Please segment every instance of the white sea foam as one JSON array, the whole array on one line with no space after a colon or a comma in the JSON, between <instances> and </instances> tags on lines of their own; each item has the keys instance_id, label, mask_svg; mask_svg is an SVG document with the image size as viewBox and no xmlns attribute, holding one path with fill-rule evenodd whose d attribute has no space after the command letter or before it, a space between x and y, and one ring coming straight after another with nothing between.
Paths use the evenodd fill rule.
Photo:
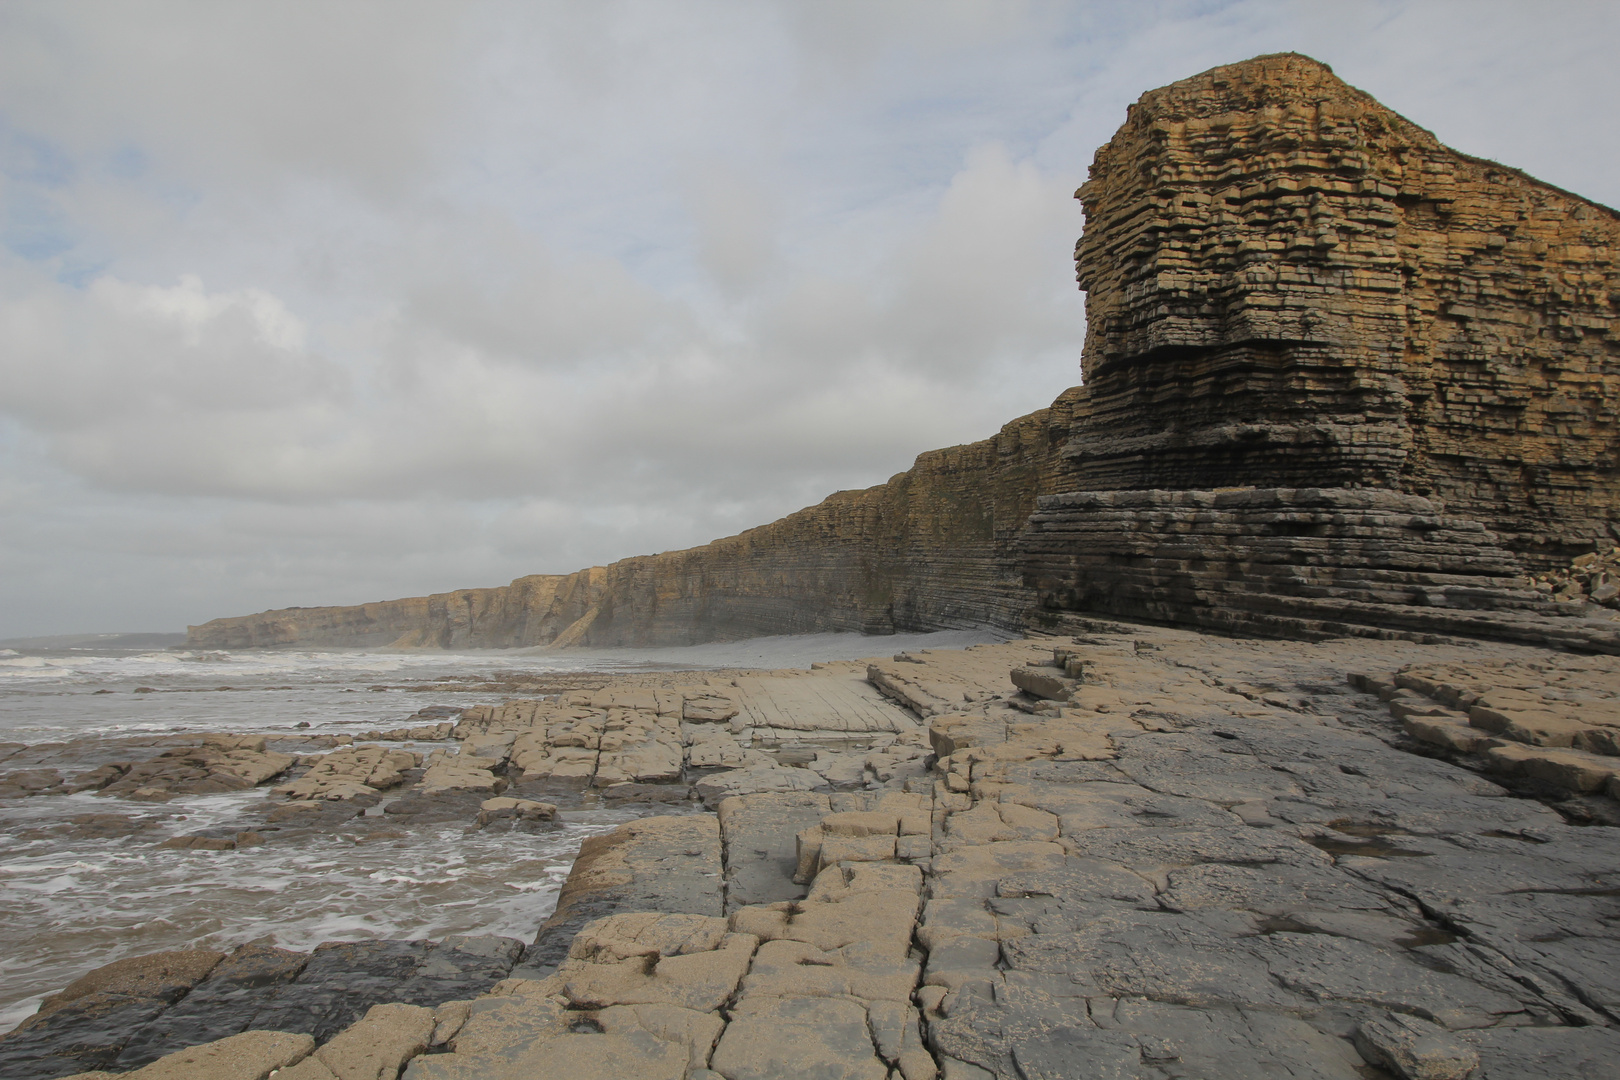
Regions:
<instances>
[{"instance_id":1,"label":"white sea foam","mask_svg":"<svg viewBox=\"0 0 1620 1080\"><path fill-rule=\"evenodd\" d=\"M227 817L225 805L208 814L192 799L185 820L165 823L163 831L110 840L5 841L0 857L0 1030L6 1030L33 1010L40 994L56 989L86 970L128 955L193 946L226 948L251 941L306 951L322 941L377 937L438 939L456 933L489 933L529 940L550 912L580 840L626 819L625 814L600 812L593 823L572 822L549 834L465 833L462 827L420 830L409 836L358 844L340 835L215 853L157 847L163 834L197 831Z\"/></svg>"},{"instance_id":2,"label":"white sea foam","mask_svg":"<svg viewBox=\"0 0 1620 1080\"><path fill-rule=\"evenodd\" d=\"M630 816L606 811L570 813L555 833L465 833L463 823L362 843L336 835L220 852L159 848L165 837L230 826L266 791L183 797L159 806L87 793L0 802L0 1032L32 1013L40 997L88 970L122 957L194 945L226 947L253 940L306 951L322 941L370 937L437 938L456 933L492 933L530 939L550 911L581 840ZM467 675L733 667L776 668L997 640L991 633L952 633L884 637L825 634L654 650L415 652L368 650L0 650L0 740L33 744L96 736L137 736L206 731L348 733L393 726L427 704L463 706L493 699L486 693L436 689L424 695L409 688ZM118 839L69 839L39 830L89 813L164 817L156 828Z\"/></svg>"},{"instance_id":3,"label":"white sea foam","mask_svg":"<svg viewBox=\"0 0 1620 1080\"><path fill-rule=\"evenodd\" d=\"M38 656L23 656L12 652L9 658L0 659L0 673L22 673L52 669L65 670L67 666L65 663Z\"/></svg>"},{"instance_id":4,"label":"white sea foam","mask_svg":"<svg viewBox=\"0 0 1620 1080\"><path fill-rule=\"evenodd\" d=\"M616 671L722 667L803 668L816 661L883 655L904 649L962 646L1001 638L989 631L946 631L875 637L853 634L821 634L771 637L676 648L545 651L541 649L491 650L457 652L364 650L178 650L155 652L80 649L23 653L0 649L0 672L45 671L66 682L92 680L110 683L167 677L182 685L194 679L294 676L302 680L409 674L428 677L448 673Z\"/></svg>"},{"instance_id":5,"label":"white sea foam","mask_svg":"<svg viewBox=\"0 0 1620 1080\"><path fill-rule=\"evenodd\" d=\"M617 672L730 667L805 668L817 660L851 659L929 647L957 647L998 639L993 633L954 631L877 637L848 634L785 636L680 648L573 651L497 650L460 652L352 650L220 650L39 652L0 659L0 741L36 742L99 735L149 735L216 730L279 730L304 722L315 732L342 733L391 726L426 704L470 705L488 697L474 692L437 688L429 697L412 690L459 678L594 671Z\"/></svg>"}]
</instances>

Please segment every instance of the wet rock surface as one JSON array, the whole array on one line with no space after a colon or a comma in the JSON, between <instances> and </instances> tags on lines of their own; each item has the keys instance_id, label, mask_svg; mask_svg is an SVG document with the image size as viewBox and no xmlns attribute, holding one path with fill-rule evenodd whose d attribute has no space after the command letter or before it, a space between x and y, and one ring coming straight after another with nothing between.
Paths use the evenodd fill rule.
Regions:
<instances>
[{"instance_id":1,"label":"wet rock surface","mask_svg":"<svg viewBox=\"0 0 1620 1080\"><path fill-rule=\"evenodd\" d=\"M688 781L636 781L636 792L681 791L683 814L642 818L586 841L554 913L528 946L508 938L332 943L305 955L267 949L209 956L194 981L91 988L0 1041L18 1076L51 1077L93 1067L118 1072L248 1030L310 1035L315 1050L286 1074L325 1079L370 1029L412 1080L537 1076L887 1077L1296 1077L1600 1075L1620 1053L1619 833L1589 809L1613 801L1604 791L1515 790L1487 757L1445 753L1410 734L1418 694L1449 709L1509 685L1543 711L1589 705L1587 724L1602 727L1611 661L1506 644L1366 640L1279 644L1092 619L1062 637L912 654L794 676L796 701L823 700L827 723L802 704L793 745L749 750L772 758L756 790L723 797L712 815L690 800ZM552 715L565 745L581 730L631 732L620 747L658 743L658 687L588 704L518 702L477 713L459 741L484 762L546 725L547 738L528 741L550 759ZM810 768L823 748L841 754L852 718L838 714L851 670L862 671L928 746L915 772L836 787ZM546 827L541 802L473 788L419 798L453 801L467 828ZM758 680L769 702L750 711L752 690L731 686L719 726L781 706L780 687ZM278 801L285 814L353 813L352 800ZM773 771L816 777L820 790L771 789ZM612 710L650 716L609 729Z\"/></svg>"},{"instance_id":2,"label":"wet rock surface","mask_svg":"<svg viewBox=\"0 0 1620 1080\"><path fill-rule=\"evenodd\" d=\"M650 818L622 826L610 833L586 839L558 899L555 911L539 931L524 960L525 968L539 974L550 973L566 956L576 933L590 921L617 911L658 911L716 916L723 914L721 846L717 819L706 815Z\"/></svg>"},{"instance_id":3,"label":"wet rock surface","mask_svg":"<svg viewBox=\"0 0 1620 1080\"><path fill-rule=\"evenodd\" d=\"M523 944L510 938L460 937L436 943L401 941L332 942L307 954L261 946L245 945L228 955L205 949L135 958L95 971L46 1002L36 1016L0 1041L0 1074L11 1080L60 1077L94 1069L121 1073L141 1069L166 1056L253 1030L309 1036L309 1047L325 1043L358 1021L374 1006L388 1003L437 1004L479 996L504 978L522 952ZM215 1080L207 1070L173 1074Z\"/></svg>"}]
</instances>

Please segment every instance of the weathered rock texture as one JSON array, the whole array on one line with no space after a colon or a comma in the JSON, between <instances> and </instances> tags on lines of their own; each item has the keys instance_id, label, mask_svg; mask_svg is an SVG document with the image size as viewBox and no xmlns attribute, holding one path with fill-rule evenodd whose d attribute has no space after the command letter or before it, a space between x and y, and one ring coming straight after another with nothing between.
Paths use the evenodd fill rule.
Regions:
<instances>
[{"instance_id":1,"label":"weathered rock texture","mask_svg":"<svg viewBox=\"0 0 1620 1080\"><path fill-rule=\"evenodd\" d=\"M1281 55L1222 68L1145 95L1095 162L1081 197L1089 223L1075 255L1088 300L1085 387L1067 450L1075 492L1042 498L1026 539L1028 577L1047 608L1087 609L1283 635L1359 632L1358 627L1476 634L1616 650L1609 625L1534 617L1585 614L1582 604L1553 604L1513 581L1523 566L1563 559L1608 540L1617 495L1615 381L1620 375L1616 214L1495 164L1459 155L1303 56Z\"/></svg>"},{"instance_id":2,"label":"weathered rock texture","mask_svg":"<svg viewBox=\"0 0 1620 1080\"><path fill-rule=\"evenodd\" d=\"M722 801L718 813L641 818L587 842L533 947L503 938L329 943L306 955L248 945L230 956L196 950L121 961L76 981L0 1044L4 1076L46 1080L96 1065L119 1070L157 1059L137 1080L228 1080L214 1061L270 1031L291 1032L292 1080L417 1080L620 1080L961 1080L1290 1076L1315 1080L1611 1077L1620 1054L1620 832L1586 824L1615 805L1591 780L1619 780L1620 661L1505 643L1341 639L1324 643L1261 641L1076 616L1070 637L908 653L864 665L869 687L922 715L936 758L908 777L871 775L854 790L748 791ZM699 727L791 711L817 745L845 743L845 663L729 687L656 686L605 687L592 701L614 713L711 714ZM458 733L469 750L522 730L553 742L554 702L514 702L468 710ZM771 682L802 684L793 710L754 698ZM1540 798L1515 798L1490 778L1544 782ZM1467 752L1427 735L1438 730L1485 740Z\"/></svg>"},{"instance_id":3,"label":"weathered rock texture","mask_svg":"<svg viewBox=\"0 0 1620 1080\"><path fill-rule=\"evenodd\" d=\"M1234 632L1311 639L1344 635L1445 634L1492 637L1615 653L1620 651L1620 627L1608 618L1585 618L1586 604L1559 602L1521 579L1516 559L1478 521L1446 515L1428 498L1372 488L1270 489L1246 488L1224 491L1129 491L1076 492L1042 498L1023 541L1028 576L1048 608L1092 611L1213 627Z\"/></svg>"},{"instance_id":4,"label":"weathered rock texture","mask_svg":"<svg viewBox=\"0 0 1620 1080\"><path fill-rule=\"evenodd\" d=\"M696 548L641 556L563 576L536 574L504 586L350 607L293 608L217 620L188 629L193 647L234 648L305 644L433 647L664 646L774 634L843 631L874 633L993 625L1016 629L1032 597L1023 587L1013 544L1042 493L1063 490L1057 476L1073 390L1046 409L1015 420L985 441L922 454L911 469L874 488L843 492L770 524Z\"/></svg>"},{"instance_id":5,"label":"weathered rock texture","mask_svg":"<svg viewBox=\"0 0 1620 1080\"><path fill-rule=\"evenodd\" d=\"M1086 393L1069 450L1082 489L1374 486L1439 497L1451 514L1483 522L1517 553L1570 557L1607 532L1617 497L1616 382L1620 377L1618 214L1502 166L1458 153L1305 57L1280 54L1222 67L1142 96L1113 140L1099 151L1081 198L1088 224L1076 252L1080 286L1087 291Z\"/></svg>"},{"instance_id":6,"label":"weathered rock texture","mask_svg":"<svg viewBox=\"0 0 1620 1080\"><path fill-rule=\"evenodd\" d=\"M437 1005L482 994L506 976L523 950L522 944L508 937L450 937L441 942L382 940L324 943L308 954L244 944L229 955L198 949L130 958L93 971L41 1005L40 1012L0 1040L0 1074L11 1080L46 1080L100 1067L122 1074L184 1050L253 1031L311 1036L291 1061L359 1021L372 1007L395 1001L394 1009ZM171 1062L171 1068L138 1073L153 1080L225 1080L230 1077L261 1078L285 1060L258 1071L233 1072L206 1060ZM393 1072L339 1073L342 1077L397 1075L398 1062ZM399 1059L422 1051L425 1041Z\"/></svg>"},{"instance_id":7,"label":"weathered rock texture","mask_svg":"<svg viewBox=\"0 0 1620 1080\"><path fill-rule=\"evenodd\" d=\"M1619 539L1620 451L1617 424L1620 214L1505 167L1455 152L1308 58L1286 53L1222 67L1144 95L1097 157L1080 197L1088 224L1076 250L1078 280L1088 295L1083 385L982 443L927 454L885 486L839 494L773 524L690 550L636 558L564 578L524 578L508 586L356 608L278 611L191 628L193 645L222 647L282 643L441 645L669 645L770 633L914 630L983 625L1018 628L1035 593L1048 609L1108 593L1109 578L1145 555L1165 572L1166 556L1138 550L1102 562L1081 551L1065 581L1058 569L1053 513L1078 504L1042 504L1026 584L1017 543L1041 496L1109 492L1117 505L1176 502L1153 494L1366 488L1433 501L1421 516L1445 515L1444 531L1479 548L1499 582ZM1422 578L1458 578L1457 556L1438 552L1430 537L1385 533L1364 543L1351 529L1291 557L1330 598L1353 603L1407 573L1419 589L1348 620L1376 626L1438 594ZM1175 521L1181 552L1241 592L1267 582L1241 570L1223 531L1194 513ZM1493 610L1528 609L1468 571L1451 583ZM1133 608L1116 595L1111 609L1180 620L1182 611L1160 594ZM1369 544L1388 548L1375 582L1366 576ZM1155 518L1148 514L1114 539L1134 543Z\"/></svg>"}]
</instances>

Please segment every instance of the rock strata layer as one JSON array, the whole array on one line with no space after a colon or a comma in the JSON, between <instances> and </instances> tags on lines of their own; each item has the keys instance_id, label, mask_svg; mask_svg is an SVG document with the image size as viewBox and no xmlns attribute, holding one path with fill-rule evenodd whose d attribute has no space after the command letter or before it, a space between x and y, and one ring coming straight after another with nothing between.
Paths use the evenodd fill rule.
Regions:
<instances>
[{"instance_id":1,"label":"rock strata layer","mask_svg":"<svg viewBox=\"0 0 1620 1080\"><path fill-rule=\"evenodd\" d=\"M191 627L193 646L392 643L403 646L664 645L815 630L882 632L986 625L1018 630L1032 601L1059 608L1095 591L1083 580L1053 584L1051 562L1022 566L1017 543L1030 517L1043 556L1056 540L1048 497L1156 492L1376 490L1430 500L1452 538L1491 550L1489 576L1548 569L1620 538L1620 418L1617 413L1620 214L1504 167L1456 152L1308 58L1286 53L1219 68L1144 95L1096 159L1079 193L1088 223L1075 252L1079 283L1088 294L1082 385L983 442L922 455L911 470L874 489L842 493L779 521L696 549L639 557L569 575L525 577L507 586L347 608L286 609ZM1434 538L1385 534L1406 573L1455 574ZM1194 560L1231 562L1220 535L1181 527L1180 542ZM1422 619L1381 600L1358 621L1400 626ZM1181 621L1189 612L1159 597L1127 612ZM1365 554L1343 533L1327 536L1351 570ZM1226 580L1228 593L1264 584L1239 571ZM1171 591L1208 590L1195 568ZM1133 541L1143 517L1106 542ZM1265 628L1266 619L1241 617L1246 632ZM1320 621L1307 612L1274 625ZM1161 582L1179 572L1158 559Z\"/></svg>"},{"instance_id":2,"label":"rock strata layer","mask_svg":"<svg viewBox=\"0 0 1620 1080\"><path fill-rule=\"evenodd\" d=\"M1021 543L1027 579L1039 591L1045 609L1090 611L1272 636L1308 639L1354 634L1465 635L1559 645L1589 651L1620 652L1620 628L1607 613L1589 618L1587 604L1559 602L1522 580L1516 559L1479 522L1446 514L1431 499L1372 488L1248 489L1218 491L1127 491L1081 492L1044 497Z\"/></svg>"},{"instance_id":3,"label":"rock strata layer","mask_svg":"<svg viewBox=\"0 0 1620 1080\"><path fill-rule=\"evenodd\" d=\"M1616 457L1620 214L1502 166L1458 153L1306 57L1286 53L1223 67L1142 95L1113 139L1099 151L1080 197L1088 220L1076 253L1079 282L1088 293L1084 396L1068 453L1077 489L1378 487L1437 498L1451 515L1481 522L1521 557L1568 559L1610 535L1620 480Z\"/></svg>"}]
</instances>

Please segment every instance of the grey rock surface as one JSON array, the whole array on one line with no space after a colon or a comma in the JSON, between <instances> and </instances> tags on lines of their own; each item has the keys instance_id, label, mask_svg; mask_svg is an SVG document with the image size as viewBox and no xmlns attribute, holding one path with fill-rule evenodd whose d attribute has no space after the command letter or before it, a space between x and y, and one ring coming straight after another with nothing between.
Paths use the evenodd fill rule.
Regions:
<instances>
[{"instance_id":1,"label":"grey rock surface","mask_svg":"<svg viewBox=\"0 0 1620 1080\"><path fill-rule=\"evenodd\" d=\"M0 1042L30 1077L146 1060L169 1045L251 1027L311 1033L322 1045L291 1080L323 1080L369 1009L388 1002L435 1011L401 1014L408 1080L573 1076L961 1078L1118 1077L1136 1080L1280 1076L1365 1080L1372 1067L1397 1078L1603 1076L1615 1059L1620 993L1620 829L1590 823L1591 804L1515 795L1483 761L1424 753L1368 675L1352 686L1348 674L1479 661L1482 645L1368 640L1280 644L1116 623L1081 626L1064 639L922 653L870 665L891 694L928 710L929 770L840 790L751 792L722 800L719 811L639 819L585 843L552 918L527 950L507 938L331 944L303 957L240 953L190 983L85 981L82 996ZM766 678L778 722L796 724L792 754L760 770L816 778L814 674L796 678L791 701ZM1007 673L1040 669L1043 652L1073 685L1067 702L1030 698ZM1547 651L1498 644L1487 648L1527 670L1550 670ZM731 688L738 716L751 715L748 690ZM642 689L622 701L659 704L659 691ZM850 724L830 715L825 730L846 740Z\"/></svg>"},{"instance_id":2,"label":"grey rock surface","mask_svg":"<svg viewBox=\"0 0 1620 1080\"><path fill-rule=\"evenodd\" d=\"M193 987L188 994L135 1034L124 1046L115 1061L119 1068L137 1068L174 1051L235 1035L247 1026L243 1021L264 1007L281 987L295 979L310 958L307 954L263 946L247 945L236 950L211 970L207 978Z\"/></svg>"},{"instance_id":3,"label":"grey rock surface","mask_svg":"<svg viewBox=\"0 0 1620 1080\"><path fill-rule=\"evenodd\" d=\"M724 908L720 831L716 818L707 814L643 819L585 841L553 914L542 926L522 961L526 974L547 975L563 960L576 933L590 921L622 911L649 911L722 916Z\"/></svg>"},{"instance_id":4,"label":"grey rock surface","mask_svg":"<svg viewBox=\"0 0 1620 1080\"><path fill-rule=\"evenodd\" d=\"M796 834L819 823L831 810L829 796L819 792L767 793L726 799L719 805L719 821L725 846L726 907L728 912L739 906L801 899L808 888L794 882L798 858Z\"/></svg>"}]
</instances>

